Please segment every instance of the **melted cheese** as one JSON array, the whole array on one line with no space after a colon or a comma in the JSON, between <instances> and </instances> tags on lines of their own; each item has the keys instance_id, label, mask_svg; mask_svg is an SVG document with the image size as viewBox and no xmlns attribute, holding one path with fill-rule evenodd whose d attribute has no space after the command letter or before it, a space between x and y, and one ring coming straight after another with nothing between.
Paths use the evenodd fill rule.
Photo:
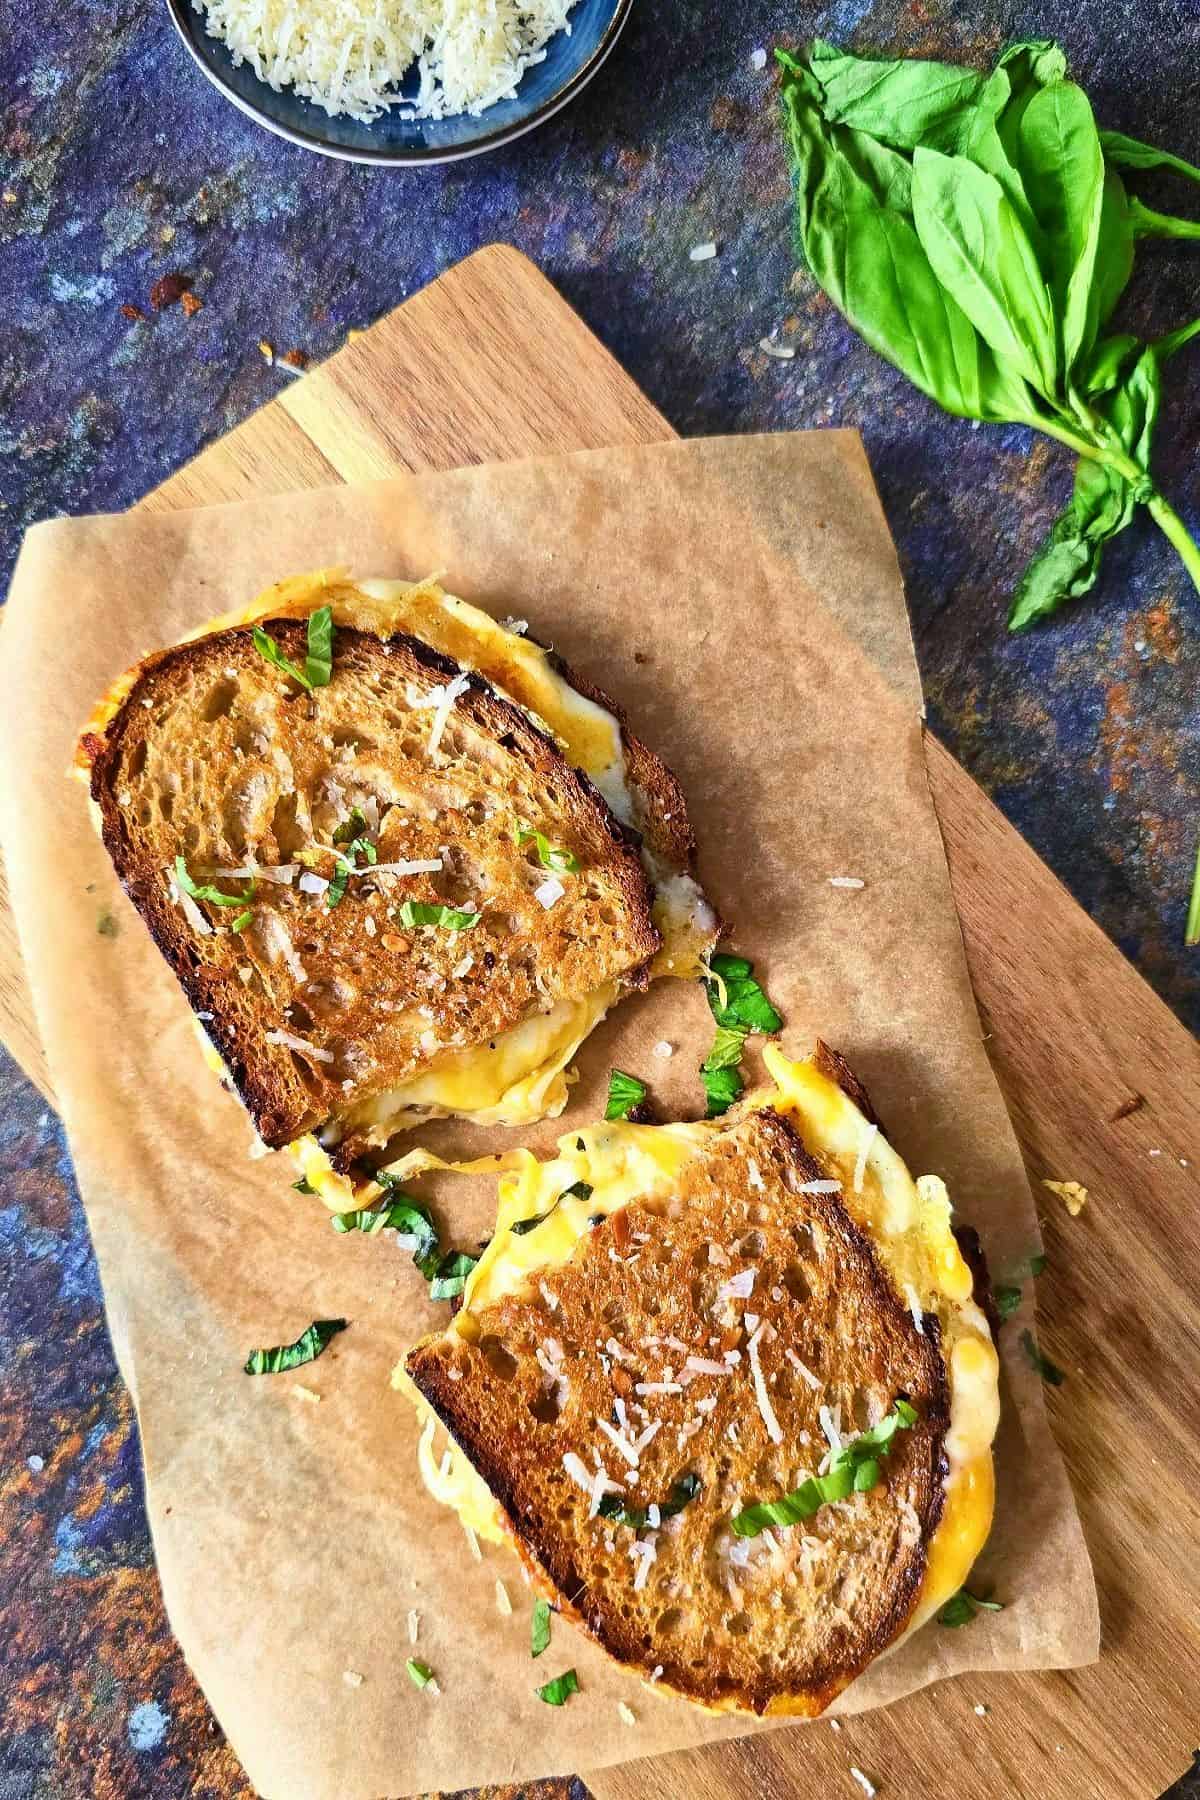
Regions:
<instances>
[{"instance_id":1,"label":"melted cheese","mask_svg":"<svg viewBox=\"0 0 1200 1800\"><path fill-rule=\"evenodd\" d=\"M941 1519L927 1546L926 1570L918 1602L905 1634L919 1627L963 1585L989 1533L995 1496L991 1447L999 1419L998 1360L985 1317L972 1298L972 1279L951 1232L951 1207L944 1185L937 1177L914 1178L886 1139L870 1127L857 1106L810 1062L792 1062L770 1045L763 1056L776 1087L749 1096L747 1106L769 1107L796 1118L807 1146L829 1178L841 1181L843 1203L871 1239L900 1296L939 1317L949 1390L950 1424L944 1446L948 1466ZM478 1314L508 1295L525 1293L547 1272L568 1263L597 1212L605 1215L674 1181L686 1162L724 1128L719 1121L649 1127L614 1121L561 1137L555 1158L543 1164L524 1149L458 1166L417 1150L392 1166L398 1178L436 1168L475 1173L500 1170L496 1230L470 1277L451 1328L471 1340L479 1334ZM455 1505L453 1495L470 1486L460 1467L467 1461L452 1443L446 1475L430 1490ZM563 1194L578 1180L594 1188L587 1200ZM515 1235L511 1226L536 1215L543 1219L534 1229ZM392 1381L412 1391L401 1367Z\"/></svg>"},{"instance_id":2,"label":"melted cheese","mask_svg":"<svg viewBox=\"0 0 1200 1800\"><path fill-rule=\"evenodd\" d=\"M567 1102L570 1079L566 1066L618 996L616 984L610 982L578 1002L561 1001L549 1012L522 1022L483 1047L449 1053L423 1074L351 1108L339 1120L339 1130L365 1133L378 1145L420 1119L452 1115L467 1116L482 1124L520 1125L559 1115ZM357 1182L335 1170L325 1146L311 1133L288 1146L300 1173L333 1211L368 1204L380 1191L377 1184Z\"/></svg>"}]
</instances>

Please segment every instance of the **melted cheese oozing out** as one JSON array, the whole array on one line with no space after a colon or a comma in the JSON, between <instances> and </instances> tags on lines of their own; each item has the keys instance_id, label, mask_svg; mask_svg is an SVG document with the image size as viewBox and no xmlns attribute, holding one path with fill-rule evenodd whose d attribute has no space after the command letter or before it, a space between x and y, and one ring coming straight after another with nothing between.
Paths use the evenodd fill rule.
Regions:
<instances>
[{"instance_id":1,"label":"melted cheese oozing out","mask_svg":"<svg viewBox=\"0 0 1200 1800\"><path fill-rule=\"evenodd\" d=\"M912 1178L902 1160L844 1092L808 1062L793 1062L769 1045L763 1055L776 1089L759 1091L747 1103L794 1116L807 1145L829 1178L840 1180L845 1207L868 1234L899 1292L939 1318L950 1395L950 1426L944 1443L948 1467L941 1519L928 1545L924 1583L905 1635L918 1628L963 1585L989 1533L995 1496L991 1446L999 1420L998 1361L985 1316L972 1299L972 1279L951 1232L951 1209L943 1182L934 1177ZM502 1168L495 1234L473 1271L451 1328L471 1339L478 1335L478 1313L507 1295L527 1292L540 1276L569 1262L595 1214L605 1215L674 1181L685 1163L722 1127L718 1121L649 1127L614 1122L562 1137L555 1159L544 1164L524 1150L466 1165L447 1164L425 1152L416 1151L392 1167L399 1178L437 1167L476 1172ZM450 1443L447 1473L430 1492L453 1505L460 1490L472 1494L474 1519L483 1502L475 1484L461 1470L467 1459ZM587 1200L559 1195L577 1180L594 1187ZM541 1225L514 1236L512 1224L544 1213ZM414 1393L401 1367L392 1383ZM490 1515L493 1534L502 1530L494 1501ZM861 1163L860 1192L853 1185Z\"/></svg>"}]
</instances>

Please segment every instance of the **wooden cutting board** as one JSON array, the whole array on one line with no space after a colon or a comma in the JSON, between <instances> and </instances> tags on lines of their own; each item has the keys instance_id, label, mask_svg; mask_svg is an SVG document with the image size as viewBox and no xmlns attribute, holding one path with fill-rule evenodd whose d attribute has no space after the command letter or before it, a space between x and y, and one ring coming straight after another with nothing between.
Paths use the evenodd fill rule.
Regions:
<instances>
[{"instance_id":1,"label":"wooden cutting board","mask_svg":"<svg viewBox=\"0 0 1200 1800\"><path fill-rule=\"evenodd\" d=\"M1044 1345L1068 1375L1049 1401L1083 1516L1101 1595L1105 1648L1098 1666L1061 1675L960 1678L840 1728L817 1724L588 1776L598 1800L684 1795L722 1800L861 1794L848 1772L853 1763L877 1785L881 1799L1151 1800L1184 1771L1200 1734L1200 1143L1195 1127L1200 1048L946 752L930 737L926 754L985 1033L1043 1211L1049 1266L1038 1287ZM182 508L318 485L543 453L663 440L672 430L535 268L511 248L491 246L449 272L211 447L141 503L152 510ZM0 1034L45 1094L52 1098L6 906L0 913ZM1038 1184L1043 1176L1081 1181L1092 1196L1078 1220Z\"/></svg>"}]
</instances>

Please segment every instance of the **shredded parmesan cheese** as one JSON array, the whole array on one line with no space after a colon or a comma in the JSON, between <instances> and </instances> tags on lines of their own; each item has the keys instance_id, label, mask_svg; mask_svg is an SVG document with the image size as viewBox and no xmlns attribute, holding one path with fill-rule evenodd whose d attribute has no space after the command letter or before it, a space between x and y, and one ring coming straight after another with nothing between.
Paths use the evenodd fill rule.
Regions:
<instances>
[{"instance_id":1,"label":"shredded parmesan cheese","mask_svg":"<svg viewBox=\"0 0 1200 1800\"><path fill-rule=\"evenodd\" d=\"M416 1609L411 1609L408 1613L407 1618L409 1642L413 1645L417 1644L419 1631L420 1615Z\"/></svg>"},{"instance_id":2,"label":"shredded parmesan cheese","mask_svg":"<svg viewBox=\"0 0 1200 1800\"><path fill-rule=\"evenodd\" d=\"M798 1184L795 1191L799 1193L818 1194L825 1194L840 1193L842 1185L840 1181L829 1179L820 1179Z\"/></svg>"},{"instance_id":3,"label":"shredded parmesan cheese","mask_svg":"<svg viewBox=\"0 0 1200 1800\"><path fill-rule=\"evenodd\" d=\"M871 1149L879 1127L872 1124L867 1126L865 1135L861 1143L855 1167L853 1181L853 1191L856 1195L862 1193L863 1182Z\"/></svg>"},{"instance_id":4,"label":"shredded parmesan cheese","mask_svg":"<svg viewBox=\"0 0 1200 1800\"><path fill-rule=\"evenodd\" d=\"M307 1040L292 1033L282 1030L273 1030L264 1034L265 1042L288 1047L319 1062L331 1064L334 1060L333 1053L314 1045Z\"/></svg>"},{"instance_id":5,"label":"shredded parmesan cheese","mask_svg":"<svg viewBox=\"0 0 1200 1800\"><path fill-rule=\"evenodd\" d=\"M815 1391L819 1391L823 1385L819 1378L800 1358L792 1348L788 1347L786 1351L787 1358L791 1361L807 1384Z\"/></svg>"},{"instance_id":6,"label":"shredded parmesan cheese","mask_svg":"<svg viewBox=\"0 0 1200 1800\"><path fill-rule=\"evenodd\" d=\"M504 1616L511 1616L513 1610L511 1601L503 1580L497 1579L495 1591L498 1611Z\"/></svg>"},{"instance_id":7,"label":"shredded parmesan cheese","mask_svg":"<svg viewBox=\"0 0 1200 1800\"><path fill-rule=\"evenodd\" d=\"M236 66L247 61L260 79L277 91L289 86L333 116L345 115L366 123L395 106L402 118L440 118L461 113L478 115L499 100L513 97L524 70L545 60L547 42L561 31L571 32L569 16L574 0L392 0L385 6L370 0L309 0L300 8L291 0L193 0L206 15L206 32L226 42ZM415 66L416 93L402 99L397 88Z\"/></svg>"},{"instance_id":8,"label":"shredded parmesan cheese","mask_svg":"<svg viewBox=\"0 0 1200 1800\"><path fill-rule=\"evenodd\" d=\"M545 910L550 910L564 895L567 889L558 877L551 875L534 890L534 897Z\"/></svg>"},{"instance_id":9,"label":"shredded parmesan cheese","mask_svg":"<svg viewBox=\"0 0 1200 1800\"><path fill-rule=\"evenodd\" d=\"M617 1708L619 1716L624 1724L628 1726L634 1726L636 1723L636 1715L633 1711L624 1701L618 1703Z\"/></svg>"},{"instance_id":10,"label":"shredded parmesan cheese","mask_svg":"<svg viewBox=\"0 0 1200 1800\"><path fill-rule=\"evenodd\" d=\"M875 1800L878 1791L876 1787L863 1771L852 1764L849 1771L852 1777L862 1789L867 1800Z\"/></svg>"},{"instance_id":11,"label":"shredded parmesan cheese","mask_svg":"<svg viewBox=\"0 0 1200 1800\"><path fill-rule=\"evenodd\" d=\"M748 1341L747 1348L758 1407L769 1437L774 1444L782 1443L783 1433L771 1405L760 1363L758 1349L764 1329L760 1324Z\"/></svg>"},{"instance_id":12,"label":"shredded parmesan cheese","mask_svg":"<svg viewBox=\"0 0 1200 1800\"><path fill-rule=\"evenodd\" d=\"M832 887L841 889L858 890L864 889L866 884L861 878L840 876L828 878L828 884Z\"/></svg>"},{"instance_id":13,"label":"shredded parmesan cheese","mask_svg":"<svg viewBox=\"0 0 1200 1800\"><path fill-rule=\"evenodd\" d=\"M622 1457L630 1467L637 1467L639 1460L639 1453L633 1443L603 1419L597 1417L596 1424L606 1435Z\"/></svg>"}]
</instances>

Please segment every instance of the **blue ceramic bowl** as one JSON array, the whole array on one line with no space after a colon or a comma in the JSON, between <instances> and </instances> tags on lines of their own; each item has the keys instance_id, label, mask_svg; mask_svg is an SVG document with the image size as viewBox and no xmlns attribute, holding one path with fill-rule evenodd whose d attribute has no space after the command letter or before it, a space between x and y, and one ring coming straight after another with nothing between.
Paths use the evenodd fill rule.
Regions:
<instances>
[{"instance_id":1,"label":"blue ceramic bowl","mask_svg":"<svg viewBox=\"0 0 1200 1800\"><path fill-rule=\"evenodd\" d=\"M465 113L439 120L403 120L392 110L366 125L345 117L331 118L318 106L287 89L277 92L258 78L247 63L237 66L223 43L207 34L204 15L187 0L166 0L171 17L188 50L208 78L240 110L271 131L293 143L325 155L363 163L404 166L441 163L477 155L507 143L531 130L565 106L598 70L612 48L630 12L633 0L578 0L570 14L571 34L560 32L547 44L545 60L525 71L514 98L497 102L477 117ZM410 89L407 81L400 91L403 97Z\"/></svg>"}]
</instances>

